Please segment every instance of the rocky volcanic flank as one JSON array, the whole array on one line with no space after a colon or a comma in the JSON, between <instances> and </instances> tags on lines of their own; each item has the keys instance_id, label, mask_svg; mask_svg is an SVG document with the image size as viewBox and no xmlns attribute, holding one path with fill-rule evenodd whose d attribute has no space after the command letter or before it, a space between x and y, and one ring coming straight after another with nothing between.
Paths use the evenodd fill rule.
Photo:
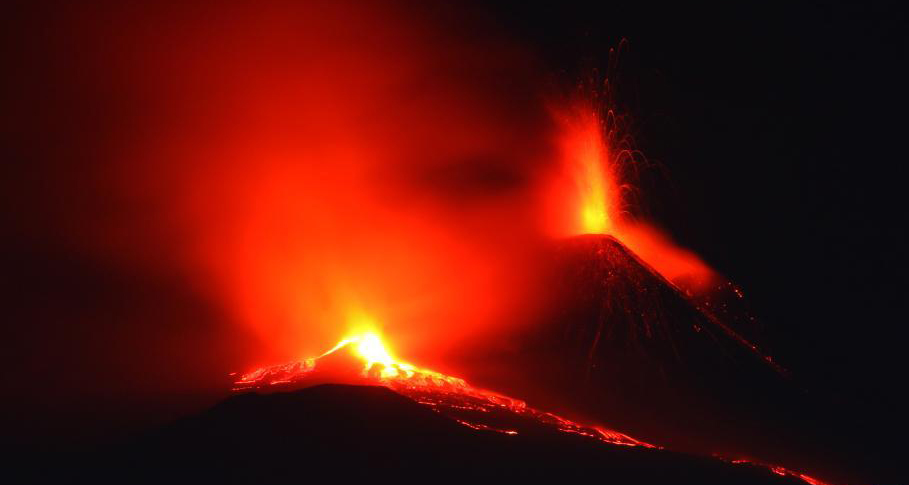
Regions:
<instances>
[{"instance_id":1,"label":"rocky volcanic flank","mask_svg":"<svg viewBox=\"0 0 909 485\"><path fill-rule=\"evenodd\" d=\"M497 338L516 342L509 351L483 356L497 368L517 369L481 384L506 393L521 396L537 406L590 419L641 439L673 449L738 457L811 469L830 469L836 432L816 417L823 412L823 403L813 401L778 365L734 329L737 309L707 307L708 299L694 300L647 265L616 239L601 235L583 235L559 241L551 253L551 310L534 325Z\"/></svg>"}]
</instances>

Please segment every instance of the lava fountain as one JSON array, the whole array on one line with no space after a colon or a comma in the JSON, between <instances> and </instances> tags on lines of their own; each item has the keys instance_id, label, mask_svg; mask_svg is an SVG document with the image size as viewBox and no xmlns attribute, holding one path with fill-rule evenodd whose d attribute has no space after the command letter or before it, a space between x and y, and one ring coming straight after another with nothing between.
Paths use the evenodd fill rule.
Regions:
<instances>
[{"instance_id":1,"label":"lava fountain","mask_svg":"<svg viewBox=\"0 0 909 485\"><path fill-rule=\"evenodd\" d=\"M721 279L698 255L675 244L667 233L648 221L632 215L632 205L627 196L635 190L632 184L634 177L640 170L635 159L635 150L627 145L627 134L623 134L615 121L617 115L609 109L597 106L594 95L588 95L551 109L559 127L557 142L559 149L559 172L550 183L549 203L551 207L550 229L558 238L583 234L605 234L615 237L666 278L690 293L706 293L714 289Z\"/></svg>"}]
</instances>

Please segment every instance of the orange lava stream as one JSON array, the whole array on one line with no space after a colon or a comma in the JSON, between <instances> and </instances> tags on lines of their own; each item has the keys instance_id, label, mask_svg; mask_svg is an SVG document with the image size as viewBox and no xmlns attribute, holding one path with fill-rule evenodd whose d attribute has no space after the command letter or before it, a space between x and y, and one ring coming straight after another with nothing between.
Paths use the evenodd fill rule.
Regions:
<instances>
[{"instance_id":1,"label":"orange lava stream","mask_svg":"<svg viewBox=\"0 0 909 485\"><path fill-rule=\"evenodd\" d=\"M261 368L243 375L235 383L234 390L238 391L299 382L317 369L319 361L345 348L364 362L360 375L371 384L383 385L438 412L442 409L459 409L472 412L489 413L496 410L506 410L517 415L555 428L560 431L579 435L616 445L657 448L652 445L616 431L600 427L583 425L550 413L530 408L524 401L472 386L462 379L412 365L394 358L375 332L366 332L343 339L330 350L317 357L282 365ZM495 431L515 436L519 432L511 429L501 429L484 424L461 419L454 420L473 429Z\"/></svg>"},{"instance_id":2,"label":"orange lava stream","mask_svg":"<svg viewBox=\"0 0 909 485\"><path fill-rule=\"evenodd\" d=\"M761 463L743 459L727 460L722 457L718 456L716 457L734 464L757 466L766 468L778 475L796 478L801 480L811 485L829 485L828 483L802 473L780 466Z\"/></svg>"},{"instance_id":3,"label":"orange lava stream","mask_svg":"<svg viewBox=\"0 0 909 485\"><path fill-rule=\"evenodd\" d=\"M366 331L343 339L331 349L317 357L287 364L260 368L241 376L235 383L234 391L241 391L301 382L319 368L319 361L345 349L364 363L359 375L366 383L385 386L437 412L459 410L471 413L490 413L503 410L565 432L583 436L613 445L653 448L661 448L613 430L596 426L583 425L556 415L529 407L524 401L472 386L462 379L419 367L399 360L393 356L376 332ZM733 464L757 466L765 468L779 475L797 478L811 485L829 485L808 475L779 466L760 463L742 459L730 459L720 456L714 457ZM475 430L499 432L508 435L518 435L521 431L496 427L479 422L453 417L455 422Z\"/></svg>"}]
</instances>

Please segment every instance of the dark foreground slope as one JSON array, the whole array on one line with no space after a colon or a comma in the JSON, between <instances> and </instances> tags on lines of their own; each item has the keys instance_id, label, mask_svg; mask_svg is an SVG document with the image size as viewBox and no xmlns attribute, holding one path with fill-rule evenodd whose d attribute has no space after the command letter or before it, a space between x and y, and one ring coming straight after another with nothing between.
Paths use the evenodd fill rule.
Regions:
<instances>
[{"instance_id":1,"label":"dark foreground slope","mask_svg":"<svg viewBox=\"0 0 909 485\"><path fill-rule=\"evenodd\" d=\"M778 476L766 469L658 450L607 445L592 439L549 430L511 435L468 428L383 387L323 385L292 392L263 395L251 393L232 397L200 415L187 417L120 446L81 456L77 461L48 460L28 473L33 481L149 483L302 483L306 482L345 483L355 480L390 482L447 482L458 480L485 483L493 481L538 483L543 477L564 482L640 484L771 484L802 483L796 479Z\"/></svg>"},{"instance_id":2,"label":"dark foreground slope","mask_svg":"<svg viewBox=\"0 0 909 485\"><path fill-rule=\"evenodd\" d=\"M848 461L851 456L841 445L846 440L834 417L822 417L827 404L808 396L793 380L737 333L731 321L738 315L705 306L705 299L697 303L649 267L620 242L608 236L586 235L560 241L552 252L551 309L533 328L524 327L497 340L515 342L511 349L492 358L497 367L516 370L479 384L526 399L531 405L596 422L670 449L740 458L778 464L837 481L854 481Z\"/></svg>"}]
</instances>

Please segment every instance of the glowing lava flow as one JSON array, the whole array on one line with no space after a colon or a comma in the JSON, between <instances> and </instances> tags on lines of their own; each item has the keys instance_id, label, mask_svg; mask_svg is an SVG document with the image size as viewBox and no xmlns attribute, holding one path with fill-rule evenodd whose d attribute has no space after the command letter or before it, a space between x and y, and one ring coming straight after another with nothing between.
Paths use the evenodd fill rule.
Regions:
<instances>
[{"instance_id":1,"label":"glowing lava flow","mask_svg":"<svg viewBox=\"0 0 909 485\"><path fill-rule=\"evenodd\" d=\"M730 463L740 465L763 467L778 475L785 477L791 477L801 480L810 485L828 485L827 483L805 474L779 466L765 464L743 459L737 459L729 460L720 456L714 456L717 458Z\"/></svg>"},{"instance_id":2,"label":"glowing lava flow","mask_svg":"<svg viewBox=\"0 0 909 485\"><path fill-rule=\"evenodd\" d=\"M650 448L661 448L611 429L580 424L553 414L531 408L523 401L471 386L465 380L415 366L394 358L377 333L365 332L344 339L320 356L282 365L264 367L243 375L235 383L234 391L286 386L301 387L340 380L347 383L385 386L471 429L498 432L507 435L519 435L525 430L545 429L574 434L614 445ZM765 468L778 475L799 479L811 485L827 485L818 479L783 467L738 459L733 460L718 456L714 457L728 463ZM354 369L353 375L349 375L349 369Z\"/></svg>"},{"instance_id":3,"label":"glowing lava flow","mask_svg":"<svg viewBox=\"0 0 909 485\"><path fill-rule=\"evenodd\" d=\"M496 431L509 435L516 435L521 424L530 422L563 432L579 435L616 445L656 448L654 446L616 431L594 426L586 426L552 414L531 408L524 401L474 387L462 379L420 368L394 358L377 334L368 332L346 338L320 356L288 364L262 368L244 375L236 381L234 390L240 391L271 386L295 384L305 385L309 381L318 381L318 372L324 372L329 380L333 378L331 366L339 367L345 357L339 350L346 349L348 355L362 362L357 376L347 376L345 380L355 383L385 386L472 429Z\"/></svg>"}]
</instances>

